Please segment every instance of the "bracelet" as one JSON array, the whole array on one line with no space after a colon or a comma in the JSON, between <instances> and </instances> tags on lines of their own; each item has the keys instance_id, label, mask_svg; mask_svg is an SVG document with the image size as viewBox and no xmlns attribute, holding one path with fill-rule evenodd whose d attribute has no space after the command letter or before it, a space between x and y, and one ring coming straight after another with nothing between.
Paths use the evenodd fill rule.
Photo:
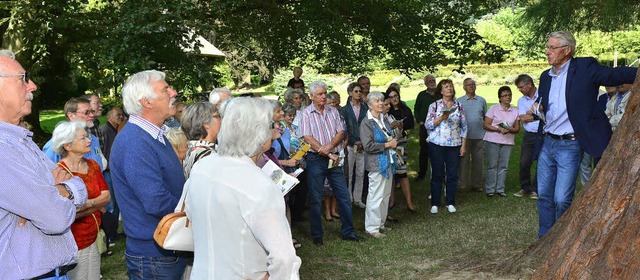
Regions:
<instances>
[{"instance_id":1,"label":"bracelet","mask_svg":"<svg viewBox=\"0 0 640 280\"><path fill-rule=\"evenodd\" d=\"M91 207L94 207L95 206L95 202L94 199L90 199Z\"/></svg>"}]
</instances>

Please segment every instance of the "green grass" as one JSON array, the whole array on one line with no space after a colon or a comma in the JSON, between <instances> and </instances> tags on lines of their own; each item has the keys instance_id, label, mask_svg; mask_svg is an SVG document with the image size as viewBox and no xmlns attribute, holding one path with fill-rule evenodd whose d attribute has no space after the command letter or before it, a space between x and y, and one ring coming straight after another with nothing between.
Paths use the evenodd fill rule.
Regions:
<instances>
[{"instance_id":1,"label":"green grass","mask_svg":"<svg viewBox=\"0 0 640 280\"><path fill-rule=\"evenodd\" d=\"M428 181L415 182L419 149L416 129L409 145L409 160L408 167L414 204L419 211L416 215L408 211L401 192L396 189L397 206L389 213L401 220L399 224L388 224L394 229L387 234L387 238L378 240L369 238L363 243L353 243L340 240L340 222L324 222L325 236L325 245L320 247L314 246L310 237L309 223L294 224L292 235L304 245L298 252L303 261L300 273L302 279L491 279L499 277L493 273L501 263L522 251L537 240L537 213L535 199L513 197L513 193L519 190L518 174L521 134L516 137L516 143L511 156L506 185L508 197L486 197L483 193L459 192L456 197L458 212L450 215L442 207L439 215L430 214L429 188ZM102 273L105 279L127 279L124 255L124 240L120 239L113 249L114 255L102 260ZM56 123L63 118L61 111L44 111L41 115L42 126L52 130ZM354 206L353 218L357 234L364 235L364 211ZM478 87L478 94L484 96L488 103L494 103L498 86L492 87ZM412 107L419 88L402 88L403 99ZM506 275L501 279L517 279L528 275Z\"/></svg>"}]
</instances>

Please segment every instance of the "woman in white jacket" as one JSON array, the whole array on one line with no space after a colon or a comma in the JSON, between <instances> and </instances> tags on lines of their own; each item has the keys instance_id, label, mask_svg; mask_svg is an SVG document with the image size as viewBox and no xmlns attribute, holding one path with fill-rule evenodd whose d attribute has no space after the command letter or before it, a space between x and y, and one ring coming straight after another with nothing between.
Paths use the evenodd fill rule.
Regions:
<instances>
[{"instance_id":1,"label":"woman in white jacket","mask_svg":"<svg viewBox=\"0 0 640 280\"><path fill-rule=\"evenodd\" d=\"M256 161L271 145L272 108L267 101L261 98L235 98L221 108L222 122L218 138L218 153L202 159L193 168L189 179L185 185L187 189L186 211L193 224L194 248L194 262L191 279L299 279L298 272L301 262L294 249L290 230L285 214L285 204L283 195L271 179L256 166Z\"/></svg>"}]
</instances>

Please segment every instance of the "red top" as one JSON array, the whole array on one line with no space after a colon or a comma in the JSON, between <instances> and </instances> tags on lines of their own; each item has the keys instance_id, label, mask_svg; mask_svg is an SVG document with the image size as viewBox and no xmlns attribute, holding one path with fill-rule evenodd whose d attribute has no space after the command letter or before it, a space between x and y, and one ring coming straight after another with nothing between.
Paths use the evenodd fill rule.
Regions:
<instances>
[{"instance_id":1,"label":"red top","mask_svg":"<svg viewBox=\"0 0 640 280\"><path fill-rule=\"evenodd\" d=\"M96 240L98 231L98 224L101 224L101 213L98 209L93 216L91 215L76 219L74 223L71 226L71 230L79 250L83 249L91 245ZM93 160L84 158L89 167L86 174L75 172L71 172L76 176L80 177L85 183L88 194L88 199L92 199L98 197L101 193L101 191L108 191L108 186L105 181L98 163ZM68 168L64 162L60 161L61 164Z\"/></svg>"}]
</instances>

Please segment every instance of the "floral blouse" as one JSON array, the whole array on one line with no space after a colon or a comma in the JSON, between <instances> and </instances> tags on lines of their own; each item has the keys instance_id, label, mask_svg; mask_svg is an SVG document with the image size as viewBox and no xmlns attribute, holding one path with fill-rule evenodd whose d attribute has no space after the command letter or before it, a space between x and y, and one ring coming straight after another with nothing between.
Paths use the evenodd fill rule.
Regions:
<instances>
[{"instance_id":1,"label":"floral blouse","mask_svg":"<svg viewBox=\"0 0 640 280\"><path fill-rule=\"evenodd\" d=\"M442 110L446 107L442 98L429 106L427 117L424 125L428 132L428 136L427 140L430 142L440 146L453 147L462 145L462 138L466 138L467 132L467 126L462 106L457 101L453 104L456 108L449 116L449 118L441 122L438 126L434 126L434 120L443 115Z\"/></svg>"}]
</instances>

